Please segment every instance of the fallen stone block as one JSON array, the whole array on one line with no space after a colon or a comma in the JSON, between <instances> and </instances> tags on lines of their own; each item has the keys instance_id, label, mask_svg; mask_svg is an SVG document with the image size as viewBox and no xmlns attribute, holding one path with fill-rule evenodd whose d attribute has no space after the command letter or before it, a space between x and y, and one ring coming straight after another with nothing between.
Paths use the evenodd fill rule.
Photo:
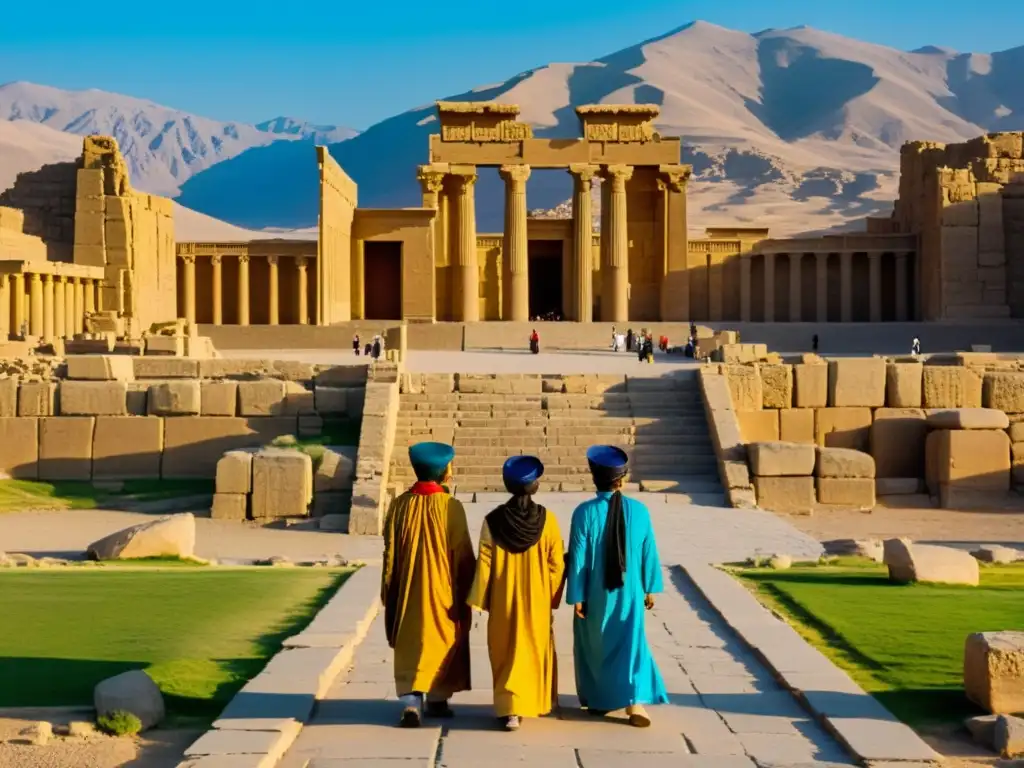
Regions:
<instances>
[{"instance_id":1,"label":"fallen stone block","mask_svg":"<svg viewBox=\"0 0 1024 768\"><path fill-rule=\"evenodd\" d=\"M758 507L771 511L786 512L806 512L813 509L815 501L814 477L809 475L801 477L786 477L774 476L766 477L754 476L754 483Z\"/></svg>"},{"instance_id":2,"label":"fallen stone block","mask_svg":"<svg viewBox=\"0 0 1024 768\"><path fill-rule=\"evenodd\" d=\"M1024 560L1024 552L1013 548L1000 545L985 545L971 551L971 555L981 562L1000 564L1009 564L1020 560Z\"/></svg>"},{"instance_id":3,"label":"fallen stone block","mask_svg":"<svg viewBox=\"0 0 1024 768\"><path fill-rule=\"evenodd\" d=\"M1000 715L995 722L993 746L1000 756L1009 759L1024 755L1024 719L1007 715Z\"/></svg>"},{"instance_id":4,"label":"fallen stone block","mask_svg":"<svg viewBox=\"0 0 1024 768\"><path fill-rule=\"evenodd\" d=\"M199 415L201 411L201 389L199 380L181 380L164 382L150 386L148 392L148 409L150 415L165 416L180 416Z\"/></svg>"},{"instance_id":5,"label":"fallen stone block","mask_svg":"<svg viewBox=\"0 0 1024 768\"><path fill-rule=\"evenodd\" d=\"M237 411L238 387L237 382L228 380L205 380L200 383L201 403L201 416L217 416L234 417Z\"/></svg>"},{"instance_id":6,"label":"fallen stone block","mask_svg":"<svg viewBox=\"0 0 1024 768\"><path fill-rule=\"evenodd\" d=\"M211 509L211 519L242 521L246 519L247 515L248 495L244 493L224 493L219 491L214 494Z\"/></svg>"},{"instance_id":7,"label":"fallen stone block","mask_svg":"<svg viewBox=\"0 0 1024 768\"><path fill-rule=\"evenodd\" d=\"M251 508L254 519L286 517L305 517L308 513L308 507L313 497L313 483L312 462L308 455L297 450L279 449L264 449L253 456L253 486Z\"/></svg>"},{"instance_id":8,"label":"fallen stone block","mask_svg":"<svg viewBox=\"0 0 1024 768\"><path fill-rule=\"evenodd\" d=\"M86 552L89 559L96 560L129 559L149 557L174 556L185 558L193 558L195 543L195 520L191 512L162 517L154 521L129 527L101 539L89 545Z\"/></svg>"},{"instance_id":9,"label":"fallen stone block","mask_svg":"<svg viewBox=\"0 0 1024 768\"><path fill-rule=\"evenodd\" d=\"M826 555L839 556L855 556L864 557L879 562L883 562L883 542L878 539L839 539L821 542Z\"/></svg>"},{"instance_id":10,"label":"fallen stone block","mask_svg":"<svg viewBox=\"0 0 1024 768\"><path fill-rule=\"evenodd\" d=\"M0 479L24 479L33 480L38 479L39 437L39 419L27 417L0 417Z\"/></svg>"},{"instance_id":11,"label":"fallen stone block","mask_svg":"<svg viewBox=\"0 0 1024 768\"><path fill-rule=\"evenodd\" d=\"M817 493L817 499L820 504L863 510L870 510L874 508L876 502L875 493L875 481L871 478L818 477L816 481Z\"/></svg>"},{"instance_id":12,"label":"fallen stone block","mask_svg":"<svg viewBox=\"0 0 1024 768\"><path fill-rule=\"evenodd\" d=\"M747 445L748 455L751 469L754 475L762 477L801 476L813 474L815 463L815 446L793 443L771 442L760 442Z\"/></svg>"},{"instance_id":13,"label":"fallen stone block","mask_svg":"<svg viewBox=\"0 0 1024 768\"><path fill-rule=\"evenodd\" d=\"M779 410L779 439L785 442L791 442L809 444L813 445L815 441L815 410L811 408L791 408Z\"/></svg>"},{"instance_id":14,"label":"fallen stone block","mask_svg":"<svg viewBox=\"0 0 1024 768\"><path fill-rule=\"evenodd\" d=\"M982 406L982 378L970 368L956 365L925 365L923 369L923 406L929 409L973 408Z\"/></svg>"},{"instance_id":15,"label":"fallen stone block","mask_svg":"<svg viewBox=\"0 0 1024 768\"><path fill-rule=\"evenodd\" d=\"M325 449L314 476L314 492L318 494L327 491L351 490L354 481L357 452L356 446L330 446Z\"/></svg>"},{"instance_id":16,"label":"fallen stone block","mask_svg":"<svg viewBox=\"0 0 1024 768\"><path fill-rule=\"evenodd\" d=\"M924 410L918 409L879 408L874 413L874 419L870 428L870 451L875 461L876 475L880 478L916 478L924 476L925 444L927 436L927 427Z\"/></svg>"},{"instance_id":17,"label":"fallen stone block","mask_svg":"<svg viewBox=\"0 0 1024 768\"><path fill-rule=\"evenodd\" d=\"M829 478L875 478L875 464L873 458L868 454L851 449L818 447L815 468L815 473L818 477Z\"/></svg>"},{"instance_id":18,"label":"fallen stone block","mask_svg":"<svg viewBox=\"0 0 1024 768\"><path fill-rule=\"evenodd\" d=\"M279 415L284 412L285 386L284 381L272 379L238 382L238 412L240 416L266 416Z\"/></svg>"},{"instance_id":19,"label":"fallen stone block","mask_svg":"<svg viewBox=\"0 0 1024 768\"><path fill-rule=\"evenodd\" d=\"M69 416L127 415L127 387L125 381L78 381L64 380L60 387L60 410L62 415Z\"/></svg>"},{"instance_id":20,"label":"fallen stone block","mask_svg":"<svg viewBox=\"0 0 1024 768\"><path fill-rule=\"evenodd\" d=\"M919 363L900 363L888 363L886 370L886 405L890 408L921 408L923 395L923 365Z\"/></svg>"},{"instance_id":21,"label":"fallen stone block","mask_svg":"<svg viewBox=\"0 0 1024 768\"><path fill-rule=\"evenodd\" d=\"M886 382L886 364L883 358L848 358L828 361L829 405L833 407L881 407L885 405Z\"/></svg>"},{"instance_id":22,"label":"fallen stone block","mask_svg":"<svg viewBox=\"0 0 1024 768\"><path fill-rule=\"evenodd\" d=\"M67 357L67 378L73 380L108 381L130 381L135 379L133 357L121 355L72 355Z\"/></svg>"},{"instance_id":23,"label":"fallen stone block","mask_svg":"<svg viewBox=\"0 0 1024 768\"><path fill-rule=\"evenodd\" d=\"M1009 714L1024 712L1024 631L994 631L970 634L966 639L964 657L964 687L967 698L988 712L996 714Z\"/></svg>"},{"instance_id":24,"label":"fallen stone block","mask_svg":"<svg viewBox=\"0 0 1024 768\"><path fill-rule=\"evenodd\" d=\"M868 452L870 447L870 431L872 423L872 412L870 408L843 407L845 408L824 408L816 409L816 444L820 446L846 448Z\"/></svg>"},{"instance_id":25,"label":"fallen stone block","mask_svg":"<svg viewBox=\"0 0 1024 768\"><path fill-rule=\"evenodd\" d=\"M159 478L164 440L163 419L158 417L140 417L136 416L114 417L96 417L92 451L92 476L94 480L120 480L136 478Z\"/></svg>"},{"instance_id":26,"label":"fallen stone block","mask_svg":"<svg viewBox=\"0 0 1024 768\"><path fill-rule=\"evenodd\" d=\"M757 411L742 411L736 412L744 442L748 443L778 441L780 436L779 410L759 410Z\"/></svg>"},{"instance_id":27,"label":"fallen stone block","mask_svg":"<svg viewBox=\"0 0 1024 768\"><path fill-rule=\"evenodd\" d=\"M799 364L793 366L794 382L793 405L798 408L822 408L828 406L828 396L829 368L823 361L819 363Z\"/></svg>"},{"instance_id":28,"label":"fallen stone block","mask_svg":"<svg viewBox=\"0 0 1024 768\"><path fill-rule=\"evenodd\" d=\"M132 670L104 680L97 684L94 689L93 699L97 716L106 716L118 711L129 712L139 718L144 730L157 726L165 717L165 707L161 692L151 678L143 670Z\"/></svg>"},{"instance_id":29,"label":"fallen stone block","mask_svg":"<svg viewBox=\"0 0 1024 768\"><path fill-rule=\"evenodd\" d=\"M763 407L767 409L774 409L791 408L793 404L793 374L792 367L788 365L761 365L760 372L762 385Z\"/></svg>"},{"instance_id":30,"label":"fallen stone block","mask_svg":"<svg viewBox=\"0 0 1024 768\"><path fill-rule=\"evenodd\" d=\"M984 374L982 402L985 407L997 409L1006 413L1017 413L1024 412L1024 372L990 372Z\"/></svg>"},{"instance_id":31,"label":"fallen stone block","mask_svg":"<svg viewBox=\"0 0 1024 768\"><path fill-rule=\"evenodd\" d=\"M95 419L91 417L46 417L39 420L39 478L43 480L88 480L92 477L93 441Z\"/></svg>"},{"instance_id":32,"label":"fallen stone block","mask_svg":"<svg viewBox=\"0 0 1024 768\"><path fill-rule=\"evenodd\" d=\"M57 383L52 381L41 381L35 382L23 381L19 387L18 396L17 415L24 417L36 417L53 416L58 414L57 397Z\"/></svg>"},{"instance_id":33,"label":"fallen stone block","mask_svg":"<svg viewBox=\"0 0 1024 768\"><path fill-rule=\"evenodd\" d=\"M1009 426L1009 420L1005 413L999 410L983 408L961 408L957 409L948 409L928 410L926 418L928 429L965 430L1006 430Z\"/></svg>"},{"instance_id":34,"label":"fallen stone block","mask_svg":"<svg viewBox=\"0 0 1024 768\"><path fill-rule=\"evenodd\" d=\"M231 494L249 494L252 489L252 462L254 451L240 450L226 451L216 464L216 493Z\"/></svg>"},{"instance_id":35,"label":"fallen stone block","mask_svg":"<svg viewBox=\"0 0 1024 768\"><path fill-rule=\"evenodd\" d=\"M884 543L884 562L888 567L890 580L895 583L910 583L921 582L959 584L977 586L979 582L979 573L978 562L969 553L948 547L918 544L904 539L886 539Z\"/></svg>"}]
</instances>

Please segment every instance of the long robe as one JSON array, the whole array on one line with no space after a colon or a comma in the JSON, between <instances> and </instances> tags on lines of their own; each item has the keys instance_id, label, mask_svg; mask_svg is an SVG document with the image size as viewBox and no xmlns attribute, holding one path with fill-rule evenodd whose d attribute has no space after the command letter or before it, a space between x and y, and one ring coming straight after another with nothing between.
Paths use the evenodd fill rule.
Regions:
<instances>
[{"instance_id":1,"label":"long robe","mask_svg":"<svg viewBox=\"0 0 1024 768\"><path fill-rule=\"evenodd\" d=\"M609 592L604 586L605 554L604 548L610 493L602 493L578 506L573 512L567 567L566 601L570 604L586 603L586 619L574 618L574 644L577 693L582 705L599 711L613 711L635 704L656 704L668 701L663 681L646 640L644 597L663 591L661 568L649 512L642 503L624 496L626 568L622 587Z\"/></svg>"},{"instance_id":2,"label":"long robe","mask_svg":"<svg viewBox=\"0 0 1024 768\"><path fill-rule=\"evenodd\" d=\"M449 698L453 693L471 689L469 638L472 616L466 600L473 578L475 561L464 506L437 486L432 492L408 492L398 497L389 508L384 525L384 549L381 597L385 607L385 626L389 644L394 650L394 675L397 694L430 693L439 698Z\"/></svg>"},{"instance_id":3,"label":"long robe","mask_svg":"<svg viewBox=\"0 0 1024 768\"><path fill-rule=\"evenodd\" d=\"M494 708L498 716L536 717L550 713L555 696L556 662L551 610L560 602L565 562L563 541L555 515L548 511L540 540L532 547L519 555L511 553L494 542L486 519L481 530L478 564L468 604L489 614L487 637L493 682Z\"/></svg>"}]
</instances>

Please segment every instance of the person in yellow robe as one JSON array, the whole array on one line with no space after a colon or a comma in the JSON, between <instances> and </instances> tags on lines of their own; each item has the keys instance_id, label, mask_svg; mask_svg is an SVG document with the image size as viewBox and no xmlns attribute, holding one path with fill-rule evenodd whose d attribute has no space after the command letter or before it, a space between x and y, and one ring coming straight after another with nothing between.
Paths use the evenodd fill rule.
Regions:
<instances>
[{"instance_id":1,"label":"person in yellow robe","mask_svg":"<svg viewBox=\"0 0 1024 768\"><path fill-rule=\"evenodd\" d=\"M464 507L441 485L450 481L454 448L442 443L419 443L409 448L409 456L418 481L390 505L384 524L384 549L381 597L385 610L385 629L389 646L394 649L394 675L397 694L404 705L400 723L404 727L419 727L424 712L429 717L451 717L453 713L447 701L454 693L471 689L469 635L473 615L466 601L473 582L475 559Z\"/></svg>"},{"instance_id":2,"label":"person in yellow robe","mask_svg":"<svg viewBox=\"0 0 1024 768\"><path fill-rule=\"evenodd\" d=\"M556 517L533 500L544 467L538 458L530 456L513 456L503 466L503 478L512 498L486 516L481 530L477 568L469 600L471 606L489 613L487 637L493 681L494 709L508 731L518 730L521 717L538 717L549 713L556 698L556 661L551 610L561 602L565 557L563 542Z\"/></svg>"}]
</instances>

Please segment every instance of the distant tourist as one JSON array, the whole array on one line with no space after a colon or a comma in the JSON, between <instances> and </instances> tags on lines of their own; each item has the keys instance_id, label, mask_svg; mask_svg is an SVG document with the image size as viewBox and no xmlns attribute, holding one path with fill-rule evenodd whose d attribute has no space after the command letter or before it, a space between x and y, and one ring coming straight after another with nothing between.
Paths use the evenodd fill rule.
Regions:
<instances>
[{"instance_id":1,"label":"distant tourist","mask_svg":"<svg viewBox=\"0 0 1024 768\"><path fill-rule=\"evenodd\" d=\"M618 338L617 331L615 326L613 326L611 331L612 347L613 351L617 351L617 342Z\"/></svg>"},{"instance_id":2,"label":"distant tourist","mask_svg":"<svg viewBox=\"0 0 1024 768\"><path fill-rule=\"evenodd\" d=\"M364 355L368 357L371 356L372 350L372 342L367 342L364 347Z\"/></svg>"},{"instance_id":3,"label":"distant tourist","mask_svg":"<svg viewBox=\"0 0 1024 768\"><path fill-rule=\"evenodd\" d=\"M532 354L539 354L539 335L536 329L534 329L531 334L529 341L530 350Z\"/></svg>"},{"instance_id":4,"label":"distant tourist","mask_svg":"<svg viewBox=\"0 0 1024 768\"><path fill-rule=\"evenodd\" d=\"M915 337L912 342L912 346L911 351L912 355L917 356L921 354L921 346L919 338Z\"/></svg>"},{"instance_id":5,"label":"distant tourist","mask_svg":"<svg viewBox=\"0 0 1024 768\"><path fill-rule=\"evenodd\" d=\"M669 338L663 334L659 339L659 349L666 354L669 350Z\"/></svg>"},{"instance_id":6,"label":"distant tourist","mask_svg":"<svg viewBox=\"0 0 1024 768\"><path fill-rule=\"evenodd\" d=\"M626 331L626 351L632 351L634 347L635 337L634 332L631 328Z\"/></svg>"},{"instance_id":7,"label":"distant tourist","mask_svg":"<svg viewBox=\"0 0 1024 768\"><path fill-rule=\"evenodd\" d=\"M358 333L353 336L352 344L355 357L360 355L361 343Z\"/></svg>"},{"instance_id":8,"label":"distant tourist","mask_svg":"<svg viewBox=\"0 0 1024 768\"><path fill-rule=\"evenodd\" d=\"M692 322L690 324L690 336L696 343L697 336L698 336L696 324Z\"/></svg>"},{"instance_id":9,"label":"distant tourist","mask_svg":"<svg viewBox=\"0 0 1024 768\"><path fill-rule=\"evenodd\" d=\"M653 336L651 332L648 332L643 343L643 350L644 358L647 363L654 363L654 347Z\"/></svg>"},{"instance_id":10,"label":"distant tourist","mask_svg":"<svg viewBox=\"0 0 1024 768\"><path fill-rule=\"evenodd\" d=\"M819 338L818 334L814 334L812 338L812 352L817 353L819 349Z\"/></svg>"},{"instance_id":11,"label":"distant tourist","mask_svg":"<svg viewBox=\"0 0 1024 768\"><path fill-rule=\"evenodd\" d=\"M371 348L371 353L372 359L376 362L380 357L382 349L382 343L380 335L375 335L373 341Z\"/></svg>"}]
</instances>

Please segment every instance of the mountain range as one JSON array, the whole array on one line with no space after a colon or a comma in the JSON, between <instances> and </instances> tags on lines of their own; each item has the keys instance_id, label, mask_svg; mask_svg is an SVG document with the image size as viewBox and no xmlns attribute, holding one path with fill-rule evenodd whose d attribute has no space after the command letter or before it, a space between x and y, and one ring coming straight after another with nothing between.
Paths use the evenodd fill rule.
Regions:
<instances>
[{"instance_id":1,"label":"mountain range","mask_svg":"<svg viewBox=\"0 0 1024 768\"><path fill-rule=\"evenodd\" d=\"M864 216L886 211L896 195L900 144L908 140L961 141L988 131L1024 130L1024 46L997 53L962 53L934 46L907 52L805 27L748 33L699 22L586 63L553 63L515 75L506 81L438 99L516 103L538 137L579 136L575 107L587 103L655 103L662 109L656 124L662 135L683 137L683 161L694 165L689 208L690 225L696 228L728 224L770 226L775 235L847 229ZM309 228L317 221L317 168L311 144L326 143L334 157L359 184L359 204L366 207L416 206L421 202L414 168L427 160L427 136L438 130L433 103L392 116L360 133L283 116L257 125L218 122L128 97L96 91L70 92L22 83L0 86L0 118L54 129L51 134L24 130L22 160L11 160L18 138L0 122L0 186L10 175L7 167L67 151L66 134L111 133L119 139L138 189L174 196L183 206L248 230ZM562 210L572 191L567 173L535 170L527 186L531 209ZM501 230L503 188L495 172L487 171L478 182L478 230Z\"/></svg>"}]
</instances>

